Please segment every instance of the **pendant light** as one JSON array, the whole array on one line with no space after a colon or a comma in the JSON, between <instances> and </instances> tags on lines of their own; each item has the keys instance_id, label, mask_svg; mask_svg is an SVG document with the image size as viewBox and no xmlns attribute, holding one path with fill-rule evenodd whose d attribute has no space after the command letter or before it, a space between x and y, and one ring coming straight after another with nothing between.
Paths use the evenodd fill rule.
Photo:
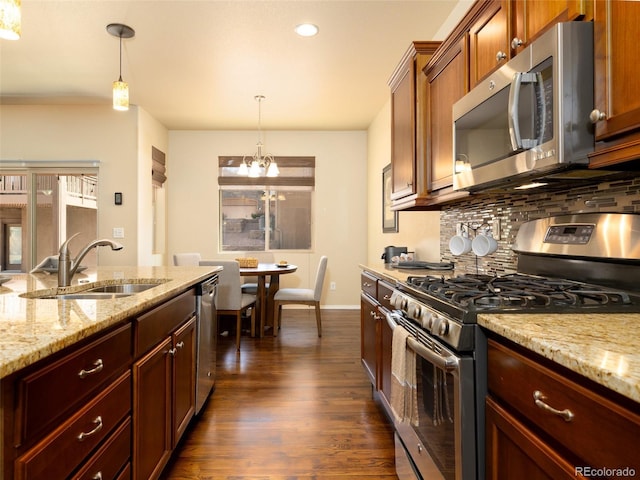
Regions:
<instances>
[{"instance_id":1,"label":"pendant light","mask_svg":"<svg viewBox=\"0 0 640 480\"><path fill-rule=\"evenodd\" d=\"M113 82L113 109L121 111L127 111L129 108L129 99L128 84L122 80L122 38L131 38L135 35L135 31L130 27L126 25L117 23L108 24L106 28L109 34L119 38L119 42L120 46L119 50L120 54L119 59L119 79Z\"/></svg>"},{"instance_id":2,"label":"pendant light","mask_svg":"<svg viewBox=\"0 0 640 480\"><path fill-rule=\"evenodd\" d=\"M0 38L10 40L18 40L21 35L21 0L0 0Z\"/></svg>"},{"instance_id":3,"label":"pendant light","mask_svg":"<svg viewBox=\"0 0 640 480\"><path fill-rule=\"evenodd\" d=\"M238 171L238 175L247 175L250 177L258 177L266 171L266 177L275 177L279 175L279 170L273 156L267 153L263 155L262 150L264 146L262 142L261 123L261 102L266 98L262 95L257 95L253 98L258 102L258 133L257 152L252 156L244 156Z\"/></svg>"}]
</instances>

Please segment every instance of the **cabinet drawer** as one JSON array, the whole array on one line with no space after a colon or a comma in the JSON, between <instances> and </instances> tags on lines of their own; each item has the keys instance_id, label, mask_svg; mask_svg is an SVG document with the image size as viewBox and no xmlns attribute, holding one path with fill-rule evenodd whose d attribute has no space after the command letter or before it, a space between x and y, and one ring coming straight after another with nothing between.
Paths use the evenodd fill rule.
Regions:
<instances>
[{"instance_id":1,"label":"cabinet drawer","mask_svg":"<svg viewBox=\"0 0 640 480\"><path fill-rule=\"evenodd\" d=\"M385 308L389 310L393 310L394 306L390 302L394 287L390 284L383 281L378 281L378 292L377 299L380 304Z\"/></svg>"},{"instance_id":2,"label":"cabinet drawer","mask_svg":"<svg viewBox=\"0 0 640 480\"><path fill-rule=\"evenodd\" d=\"M372 297L373 299L377 299L377 278L366 272L361 272L361 290L365 293Z\"/></svg>"},{"instance_id":3,"label":"cabinet drawer","mask_svg":"<svg viewBox=\"0 0 640 480\"><path fill-rule=\"evenodd\" d=\"M640 416L576 382L553 370L493 340L489 340L488 355L488 387L490 394L513 408L517 414L532 422L532 427L564 450L568 450L593 468L612 467L631 467L640 472L640 460L637 453L637 440L640 436ZM560 412L553 413L546 405ZM538 395L537 403L533 396ZM566 416L566 421L560 413Z\"/></svg>"},{"instance_id":4,"label":"cabinet drawer","mask_svg":"<svg viewBox=\"0 0 640 480\"><path fill-rule=\"evenodd\" d=\"M125 470L125 465L129 463L131 451L131 440L132 436L131 427L131 417L127 417L125 420L111 436L88 461L83 468L72 477L75 480L116 479L121 471Z\"/></svg>"},{"instance_id":5,"label":"cabinet drawer","mask_svg":"<svg viewBox=\"0 0 640 480\"><path fill-rule=\"evenodd\" d=\"M19 410L23 414L18 416L18 434L17 445L32 439L38 434L50 430L57 421L74 410L93 392L129 368L132 362L132 325L128 323L104 335L97 340L50 364L23 378L18 380Z\"/></svg>"},{"instance_id":6,"label":"cabinet drawer","mask_svg":"<svg viewBox=\"0 0 640 480\"><path fill-rule=\"evenodd\" d=\"M136 319L135 352L136 358L148 351L169 336L174 330L195 313L195 290L191 289L145 314Z\"/></svg>"},{"instance_id":7,"label":"cabinet drawer","mask_svg":"<svg viewBox=\"0 0 640 480\"><path fill-rule=\"evenodd\" d=\"M16 461L15 480L30 480L60 478L67 478L72 471L89 455L130 412L132 383L131 378L131 373L129 370L107 388L96 398L79 411Z\"/></svg>"}]
</instances>

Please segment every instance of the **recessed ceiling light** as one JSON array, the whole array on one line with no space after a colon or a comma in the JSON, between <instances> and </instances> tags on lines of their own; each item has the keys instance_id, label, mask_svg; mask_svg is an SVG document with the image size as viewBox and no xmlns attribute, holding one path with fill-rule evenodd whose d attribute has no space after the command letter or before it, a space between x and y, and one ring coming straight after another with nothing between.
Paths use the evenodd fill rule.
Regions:
<instances>
[{"instance_id":1,"label":"recessed ceiling light","mask_svg":"<svg viewBox=\"0 0 640 480\"><path fill-rule=\"evenodd\" d=\"M316 25L309 23L305 23L295 26L295 32L299 35L305 37L309 37L314 36L318 33L319 29Z\"/></svg>"}]
</instances>

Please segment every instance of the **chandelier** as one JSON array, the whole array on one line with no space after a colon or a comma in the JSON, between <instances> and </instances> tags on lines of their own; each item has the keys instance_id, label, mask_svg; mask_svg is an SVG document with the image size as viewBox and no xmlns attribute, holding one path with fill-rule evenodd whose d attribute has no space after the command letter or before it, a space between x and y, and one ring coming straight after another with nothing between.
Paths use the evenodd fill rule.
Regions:
<instances>
[{"instance_id":1,"label":"chandelier","mask_svg":"<svg viewBox=\"0 0 640 480\"><path fill-rule=\"evenodd\" d=\"M265 171L267 177L275 177L279 175L279 170L273 156L267 153L263 155L262 150L264 146L262 142L261 123L261 102L266 98L262 95L257 95L253 98L258 102L258 133L257 152L252 156L244 156L238 171L238 175L247 175L250 177L260 177Z\"/></svg>"},{"instance_id":2,"label":"chandelier","mask_svg":"<svg viewBox=\"0 0 640 480\"><path fill-rule=\"evenodd\" d=\"M0 38L11 40L18 40L21 35L21 0L0 0Z\"/></svg>"}]
</instances>

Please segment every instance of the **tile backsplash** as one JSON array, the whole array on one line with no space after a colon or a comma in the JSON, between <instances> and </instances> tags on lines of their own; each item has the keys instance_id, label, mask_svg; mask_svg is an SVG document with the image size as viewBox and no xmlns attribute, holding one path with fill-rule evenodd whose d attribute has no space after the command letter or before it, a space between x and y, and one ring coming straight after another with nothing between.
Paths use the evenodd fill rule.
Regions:
<instances>
[{"instance_id":1,"label":"tile backsplash","mask_svg":"<svg viewBox=\"0 0 640 480\"><path fill-rule=\"evenodd\" d=\"M517 194L481 194L473 195L466 201L443 207L440 216L440 249L442 253L442 260L455 262L457 273L480 273L493 274L514 273L517 267L517 259L511 248L519 227L524 222L553 215L592 212L640 213L640 176L635 178L578 187L561 192ZM485 257L477 257L472 252L458 256L452 255L449 249L449 241L459 229L460 223L464 225L463 229L468 230L472 239L480 228L494 227L496 218L499 223L500 229L498 241L498 251Z\"/></svg>"}]
</instances>

